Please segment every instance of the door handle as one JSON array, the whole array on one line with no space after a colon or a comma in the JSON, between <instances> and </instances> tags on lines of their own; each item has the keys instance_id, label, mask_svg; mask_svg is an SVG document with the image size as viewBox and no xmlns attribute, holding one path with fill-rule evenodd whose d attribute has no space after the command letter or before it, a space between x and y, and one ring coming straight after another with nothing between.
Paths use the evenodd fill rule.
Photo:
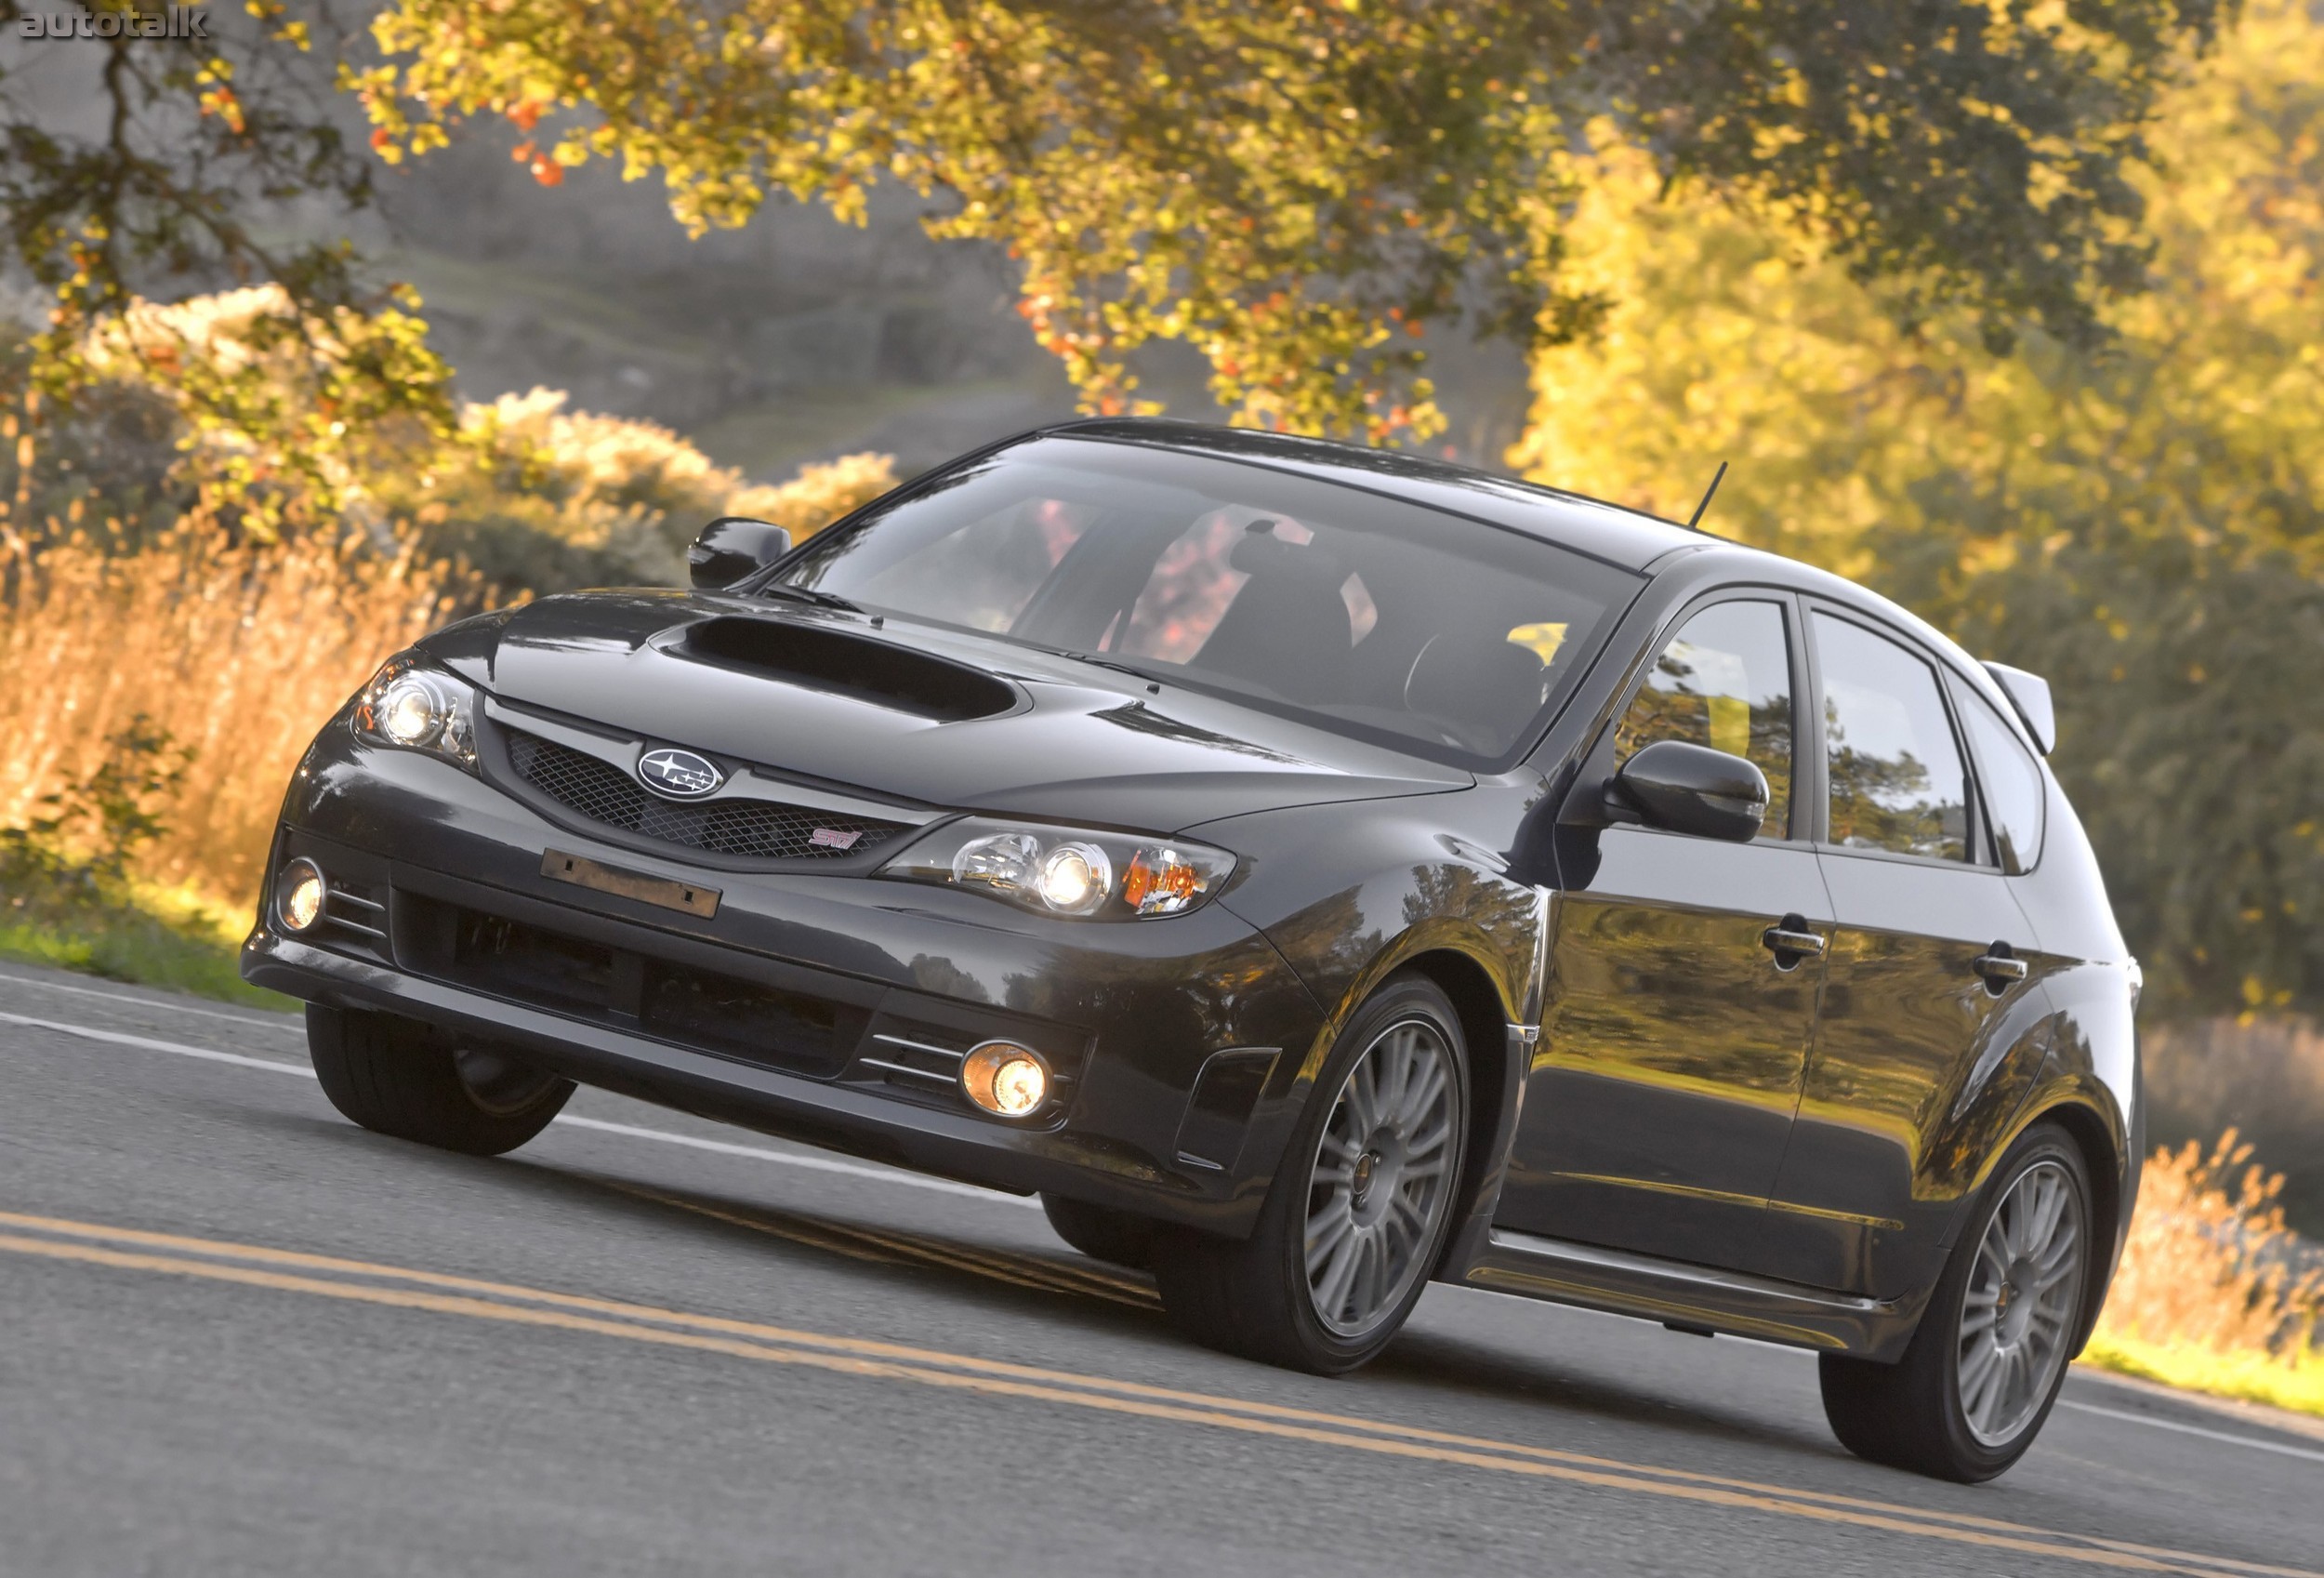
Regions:
<instances>
[{"instance_id":1,"label":"door handle","mask_svg":"<svg viewBox=\"0 0 2324 1578\"><path fill-rule=\"evenodd\" d=\"M1783 962L1785 956L1792 956L1794 961L1800 957L1821 957L1827 949L1827 939L1823 935L1811 931L1779 924L1768 928L1762 935L1763 945L1778 956L1778 963Z\"/></svg>"},{"instance_id":2,"label":"door handle","mask_svg":"<svg viewBox=\"0 0 2324 1578\"><path fill-rule=\"evenodd\" d=\"M1972 961L1973 970L1997 989L2004 984L2024 981L2028 975L2028 966L2026 961L2015 958L2006 950L2008 945L1997 943L1993 948Z\"/></svg>"}]
</instances>

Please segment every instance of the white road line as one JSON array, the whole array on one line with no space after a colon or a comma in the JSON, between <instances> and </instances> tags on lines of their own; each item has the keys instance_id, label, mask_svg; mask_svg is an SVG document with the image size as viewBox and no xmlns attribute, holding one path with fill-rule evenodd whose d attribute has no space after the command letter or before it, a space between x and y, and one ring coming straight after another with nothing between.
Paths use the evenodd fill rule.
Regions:
<instances>
[{"instance_id":1,"label":"white road line","mask_svg":"<svg viewBox=\"0 0 2324 1578\"><path fill-rule=\"evenodd\" d=\"M2120 1421L2135 1423L2218 1441L2270 1452L2324 1464L2324 1452L2159 1418L2139 1412L2114 1409L2061 1398L2060 1406Z\"/></svg>"},{"instance_id":2,"label":"white road line","mask_svg":"<svg viewBox=\"0 0 2324 1578\"><path fill-rule=\"evenodd\" d=\"M773 1162L801 1169L861 1177L885 1183L1037 1209L1039 1201L947 1180L809 1155L801 1155L567 1114L560 1117L554 1124ZM311 1067L93 1028L0 1012L0 1021L87 1039L310 1079L315 1078ZM2324 1464L2322 1452L2060 1398L2062 1407L2122 1421ZM176 1008L125 996L123 1001ZM112 998L123 994L93 993Z\"/></svg>"},{"instance_id":3,"label":"white road line","mask_svg":"<svg viewBox=\"0 0 2324 1578\"><path fill-rule=\"evenodd\" d=\"M1039 1209L1039 1200L949 1180L812 1155L792 1153L567 1114L560 1117L551 1127L577 1128L776 1163L803 1170L829 1173L1003 1204ZM316 1078L310 1067L52 1020L0 1012L0 1021L99 1041L310 1079Z\"/></svg>"},{"instance_id":4,"label":"white road line","mask_svg":"<svg viewBox=\"0 0 2324 1578\"><path fill-rule=\"evenodd\" d=\"M244 1067L257 1068L311 1079L315 1077L310 1067L212 1049L203 1048L95 1028L0 1012L0 1022L47 1030L91 1040Z\"/></svg>"},{"instance_id":5,"label":"white road line","mask_svg":"<svg viewBox=\"0 0 2324 1578\"><path fill-rule=\"evenodd\" d=\"M991 1202L1040 1209L1037 1199L1018 1196L955 1181L838 1160L818 1156L788 1154L758 1147L598 1120L575 1115L563 1115L555 1121L558 1126L567 1125L619 1135L649 1139L724 1154L771 1160L803 1169L833 1173L972 1198Z\"/></svg>"},{"instance_id":6,"label":"white road line","mask_svg":"<svg viewBox=\"0 0 2324 1578\"><path fill-rule=\"evenodd\" d=\"M172 1014L188 1014L223 1019L255 1028L303 1032L302 1020L289 1014L272 1015L212 1009L78 985L20 976L0 971L0 982L57 992L97 998L156 1010Z\"/></svg>"}]
</instances>

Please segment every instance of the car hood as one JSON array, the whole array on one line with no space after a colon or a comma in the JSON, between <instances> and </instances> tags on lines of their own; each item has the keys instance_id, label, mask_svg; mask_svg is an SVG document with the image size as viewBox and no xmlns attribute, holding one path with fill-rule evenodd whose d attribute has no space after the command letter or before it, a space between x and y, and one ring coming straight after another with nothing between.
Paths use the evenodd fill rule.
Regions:
<instances>
[{"instance_id":1,"label":"car hood","mask_svg":"<svg viewBox=\"0 0 2324 1578\"><path fill-rule=\"evenodd\" d=\"M1137 676L958 630L721 596L627 590L563 595L451 627L427 643L430 654L506 701L792 776L928 804L1168 831L1240 813L1466 789L1470 775L1164 683L1157 692Z\"/></svg>"}]
</instances>

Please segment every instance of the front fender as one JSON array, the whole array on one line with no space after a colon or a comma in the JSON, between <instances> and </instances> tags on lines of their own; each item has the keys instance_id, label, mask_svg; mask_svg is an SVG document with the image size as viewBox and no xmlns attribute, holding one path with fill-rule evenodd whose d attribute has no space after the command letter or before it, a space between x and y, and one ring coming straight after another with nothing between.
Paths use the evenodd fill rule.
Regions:
<instances>
[{"instance_id":1,"label":"front fender","mask_svg":"<svg viewBox=\"0 0 2324 1578\"><path fill-rule=\"evenodd\" d=\"M1512 878L1499 855L1459 833L1415 825L1391 802L1238 818L1203 830L1230 846L1260 850L1249 875L1223 903L1265 935L1325 1011L1312 1042L1280 1064L1255 1114L1246 1161L1263 1154L1271 1178L1346 1024L1380 984L1402 969L1419 968L1446 989L1460 1014L1471 1062L1472 1120L1460 1208L1461 1224L1489 1219L1516 1118L1534 1028L1538 1022L1552 895ZM1433 796L1432 811L1465 797ZM1472 1234L1456 1232L1455 1248Z\"/></svg>"}]
</instances>

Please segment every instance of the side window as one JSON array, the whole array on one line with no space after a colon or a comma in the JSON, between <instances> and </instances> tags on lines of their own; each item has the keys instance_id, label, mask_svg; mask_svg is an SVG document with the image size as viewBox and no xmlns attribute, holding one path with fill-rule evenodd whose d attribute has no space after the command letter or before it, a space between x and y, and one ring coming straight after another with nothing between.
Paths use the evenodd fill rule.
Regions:
<instances>
[{"instance_id":1,"label":"side window","mask_svg":"<svg viewBox=\"0 0 2324 1578\"><path fill-rule=\"evenodd\" d=\"M1789 835L1793 726L1789 657L1783 608L1773 602L1739 601L1716 604L1692 617L1659 655L1644 683L1617 725L1617 766L1646 744L1674 738L1745 757L1760 767L1770 786L1770 805L1759 837L1778 841Z\"/></svg>"},{"instance_id":2,"label":"side window","mask_svg":"<svg viewBox=\"0 0 2324 1578\"><path fill-rule=\"evenodd\" d=\"M2014 872L2029 871L2040 859L2045 789L2040 769L2011 728L1984 699L1957 683L1953 687L1957 711L1963 723L1977 767L1988 817L2004 867Z\"/></svg>"},{"instance_id":3,"label":"side window","mask_svg":"<svg viewBox=\"0 0 2324 1578\"><path fill-rule=\"evenodd\" d=\"M1829 837L1838 844L1953 860L1969 859L1966 775L1933 666L1897 643L1844 620L1817 613L1813 619L1824 704L1829 792Z\"/></svg>"}]
</instances>

